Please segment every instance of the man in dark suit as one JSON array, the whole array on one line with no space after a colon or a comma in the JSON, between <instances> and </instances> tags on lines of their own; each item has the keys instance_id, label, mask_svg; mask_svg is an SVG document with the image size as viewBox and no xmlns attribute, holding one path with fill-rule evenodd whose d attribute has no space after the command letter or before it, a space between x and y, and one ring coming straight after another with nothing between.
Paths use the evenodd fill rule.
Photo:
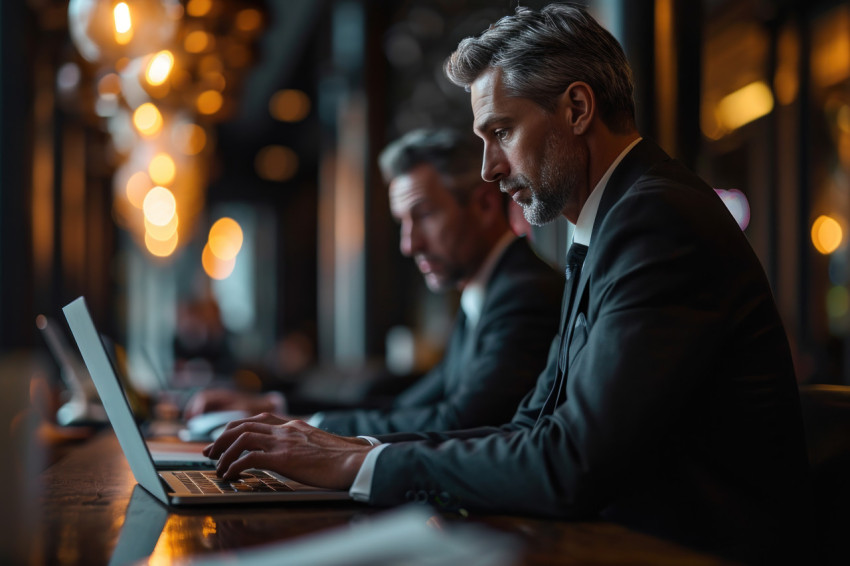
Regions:
<instances>
[{"instance_id":1,"label":"man in dark suit","mask_svg":"<svg viewBox=\"0 0 850 566\"><path fill-rule=\"evenodd\" d=\"M345 435L367 434L372 435L409 431L446 430L500 424L510 419L525 394L532 388L545 363L549 340L557 333L563 278L535 254L524 237L516 237L510 228L506 201L497 184L483 181L480 176L481 154L474 136L447 129L414 130L387 146L378 159L385 179L389 184L390 210L400 226L400 248L403 255L414 259L431 291L461 290L461 305L444 356L437 366L404 392L385 410L356 409L325 411L313 415L308 422L324 430ZM222 389L198 393L189 403L189 416L209 410L234 409L282 413L282 407L273 405L274 397L246 395Z\"/></svg>"},{"instance_id":2,"label":"man in dark suit","mask_svg":"<svg viewBox=\"0 0 850 566\"><path fill-rule=\"evenodd\" d=\"M483 179L499 183L523 208L528 221L543 224L562 214L577 226L570 252L560 335L552 343L547 368L508 425L462 431L385 436L376 448L374 440L333 437L299 422L277 423L261 416L234 424L206 453L219 458L219 471L227 478L250 466L269 467L307 482L350 488L353 496L376 505L391 505L410 500L428 501L440 506L571 519L598 516L749 562L799 559L806 543L807 466L796 384L787 339L763 270L748 241L711 187L636 132L631 72L619 43L581 8L554 4L538 12L520 7L480 35L463 41L445 66L451 80L470 89L475 131L484 141Z\"/></svg>"}]
</instances>

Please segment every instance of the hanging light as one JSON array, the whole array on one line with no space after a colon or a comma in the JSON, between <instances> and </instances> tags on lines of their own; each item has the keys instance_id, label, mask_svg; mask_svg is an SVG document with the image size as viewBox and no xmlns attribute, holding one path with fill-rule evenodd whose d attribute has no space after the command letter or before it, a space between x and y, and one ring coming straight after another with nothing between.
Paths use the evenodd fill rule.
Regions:
<instances>
[{"instance_id":1,"label":"hanging light","mask_svg":"<svg viewBox=\"0 0 850 566\"><path fill-rule=\"evenodd\" d=\"M68 7L69 30L72 41L82 56L90 62L113 63L123 57L136 57L150 52L172 41L176 32L179 20L183 10L178 0L132 0L126 1L104 0L70 0Z\"/></svg>"}]
</instances>

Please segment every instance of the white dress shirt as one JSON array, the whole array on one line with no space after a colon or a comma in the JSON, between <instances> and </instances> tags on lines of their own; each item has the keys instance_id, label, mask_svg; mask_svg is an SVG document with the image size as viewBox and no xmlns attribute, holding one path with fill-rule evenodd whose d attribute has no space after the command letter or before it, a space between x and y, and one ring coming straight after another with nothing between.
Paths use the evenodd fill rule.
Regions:
<instances>
[{"instance_id":1,"label":"white dress shirt","mask_svg":"<svg viewBox=\"0 0 850 566\"><path fill-rule=\"evenodd\" d=\"M573 242L583 244L589 247L593 228L599 205L608 182L614 170L633 147L643 139L639 137L624 149L612 163L594 188L581 210L575 226L573 234Z\"/></svg>"}]
</instances>

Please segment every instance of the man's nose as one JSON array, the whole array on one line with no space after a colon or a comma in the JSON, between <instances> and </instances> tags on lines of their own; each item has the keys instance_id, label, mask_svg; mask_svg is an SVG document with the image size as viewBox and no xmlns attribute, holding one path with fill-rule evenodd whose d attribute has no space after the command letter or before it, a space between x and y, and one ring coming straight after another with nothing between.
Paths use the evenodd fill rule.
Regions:
<instances>
[{"instance_id":1,"label":"man's nose","mask_svg":"<svg viewBox=\"0 0 850 566\"><path fill-rule=\"evenodd\" d=\"M488 144L485 148L483 158L481 175L483 180L489 182L497 181L509 175L509 168L503 152L496 146L492 144Z\"/></svg>"},{"instance_id":2,"label":"man's nose","mask_svg":"<svg viewBox=\"0 0 850 566\"><path fill-rule=\"evenodd\" d=\"M400 244L399 244L401 253L406 257L410 257L419 251L420 243L415 227L411 225L402 225L400 239Z\"/></svg>"}]
</instances>

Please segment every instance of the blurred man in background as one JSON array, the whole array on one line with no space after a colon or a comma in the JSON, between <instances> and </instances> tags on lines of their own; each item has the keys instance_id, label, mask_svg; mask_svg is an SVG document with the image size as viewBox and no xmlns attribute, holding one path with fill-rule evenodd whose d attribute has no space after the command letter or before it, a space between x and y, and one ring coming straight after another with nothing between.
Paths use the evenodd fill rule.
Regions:
<instances>
[{"instance_id":1,"label":"blurred man in background","mask_svg":"<svg viewBox=\"0 0 850 566\"><path fill-rule=\"evenodd\" d=\"M310 417L309 422L325 430L344 435L380 434L425 430L445 430L497 424L507 421L535 382L546 361L549 341L556 334L563 279L532 252L527 240L512 233L508 216L508 202L495 183L482 181L480 146L473 136L446 129L413 131L388 146L379 157L382 173L389 186L390 211L400 226L400 247L402 254L413 259L431 291L461 290L461 306L443 358L429 373L399 396L388 410L341 410L321 412ZM284 409L280 395L258 396L223 390L201 392L187 404L187 417L210 410L243 409L253 414L265 411L280 414Z\"/></svg>"}]
</instances>

